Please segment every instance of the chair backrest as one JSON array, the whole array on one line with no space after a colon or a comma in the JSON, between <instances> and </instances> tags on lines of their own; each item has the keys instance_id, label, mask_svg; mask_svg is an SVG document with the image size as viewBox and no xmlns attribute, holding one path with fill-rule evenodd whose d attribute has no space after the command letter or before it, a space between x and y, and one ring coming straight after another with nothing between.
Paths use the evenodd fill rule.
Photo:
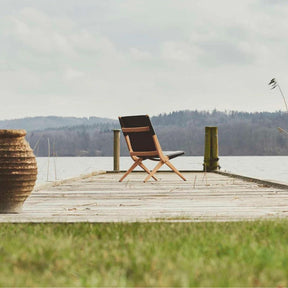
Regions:
<instances>
[{"instance_id":1,"label":"chair backrest","mask_svg":"<svg viewBox=\"0 0 288 288\"><path fill-rule=\"evenodd\" d=\"M148 115L139 115L135 116L129 116L119 117L119 121L127 143L127 137L131 145L132 150L135 152L146 152L151 151L155 152L157 150L155 144L153 137L155 133ZM129 147L129 143L128 144Z\"/></svg>"}]
</instances>

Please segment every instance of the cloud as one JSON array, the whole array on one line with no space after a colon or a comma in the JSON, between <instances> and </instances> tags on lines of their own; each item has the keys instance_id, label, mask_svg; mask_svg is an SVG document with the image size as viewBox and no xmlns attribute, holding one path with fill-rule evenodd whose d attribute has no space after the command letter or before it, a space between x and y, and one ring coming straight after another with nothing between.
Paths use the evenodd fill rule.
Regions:
<instances>
[{"instance_id":1,"label":"cloud","mask_svg":"<svg viewBox=\"0 0 288 288\"><path fill-rule=\"evenodd\" d=\"M1 88L8 96L5 100L6 107L17 106L2 113L2 117L12 117L17 109L26 114L49 114L85 116L94 115L115 117L119 114L140 113L156 114L177 109L210 109L269 110L278 108L278 103L271 96L266 84L270 78L275 77L285 84L285 76L281 80L281 75L287 75L288 43L286 36L288 25L286 19L288 4L279 5L279 1L245 0L241 1L221 0L181 0L176 2L172 0L107 0L43 1L32 0L28 1L8 1L2 4L0 23L0 43L2 50L0 57L0 66ZM25 100L34 104L33 108L22 110Z\"/></svg>"},{"instance_id":2,"label":"cloud","mask_svg":"<svg viewBox=\"0 0 288 288\"><path fill-rule=\"evenodd\" d=\"M7 19L10 25L10 34L19 45L22 49L31 49L31 51L37 53L50 54L55 52L69 54L73 53L72 49L70 48L68 40L65 34L66 30L67 23L63 24L66 21L54 19L49 17L44 13L33 8L25 8L16 15L8 17Z\"/></svg>"},{"instance_id":3,"label":"cloud","mask_svg":"<svg viewBox=\"0 0 288 288\"><path fill-rule=\"evenodd\" d=\"M183 62L191 61L193 59L195 60L202 53L198 46L189 45L191 44L188 42L176 42L171 41L167 42L162 43L162 56L164 60L175 60Z\"/></svg>"},{"instance_id":4,"label":"cloud","mask_svg":"<svg viewBox=\"0 0 288 288\"><path fill-rule=\"evenodd\" d=\"M132 59L143 61L151 59L151 53L150 53L147 51L146 51L132 47L128 50L130 51L130 56L131 54Z\"/></svg>"},{"instance_id":5,"label":"cloud","mask_svg":"<svg viewBox=\"0 0 288 288\"><path fill-rule=\"evenodd\" d=\"M81 71L74 69L68 68L70 69L67 69L64 73L64 79L70 81L74 81L83 77L85 77L85 73L82 71Z\"/></svg>"}]
</instances>

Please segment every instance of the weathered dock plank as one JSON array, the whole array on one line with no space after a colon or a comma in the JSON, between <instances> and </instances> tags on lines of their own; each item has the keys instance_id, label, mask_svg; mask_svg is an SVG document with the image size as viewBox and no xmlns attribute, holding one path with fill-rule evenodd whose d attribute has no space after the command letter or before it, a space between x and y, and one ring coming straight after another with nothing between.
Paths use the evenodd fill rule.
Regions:
<instances>
[{"instance_id":1,"label":"weathered dock plank","mask_svg":"<svg viewBox=\"0 0 288 288\"><path fill-rule=\"evenodd\" d=\"M143 184L144 173L133 173L122 183L118 182L122 173L104 173L62 182L58 185L48 185L35 189L24 205L22 214L0 214L0 222L114 222L153 221L227 221L281 218L288 216L288 190L284 187L271 186L266 183L249 181L216 173L187 172L183 173L188 181L184 182L174 173L160 172L156 174L160 181L151 181Z\"/></svg>"}]
</instances>

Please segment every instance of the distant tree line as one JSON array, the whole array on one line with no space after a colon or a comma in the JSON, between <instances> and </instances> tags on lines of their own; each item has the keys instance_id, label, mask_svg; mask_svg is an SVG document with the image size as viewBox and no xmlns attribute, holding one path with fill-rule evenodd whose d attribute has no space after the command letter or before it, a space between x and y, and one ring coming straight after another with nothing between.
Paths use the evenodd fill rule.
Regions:
<instances>
[{"instance_id":1,"label":"distant tree line","mask_svg":"<svg viewBox=\"0 0 288 288\"><path fill-rule=\"evenodd\" d=\"M55 129L65 127L74 127L83 125L87 126L96 125L100 123L104 123L103 124L116 122L116 120L105 118L95 117L93 116L88 118L86 117L78 118L80 117L70 117L48 116L40 116L36 117L29 117L17 119L9 120L0 120L0 129L24 129L28 131L44 130L48 128Z\"/></svg>"},{"instance_id":2,"label":"distant tree line","mask_svg":"<svg viewBox=\"0 0 288 288\"><path fill-rule=\"evenodd\" d=\"M278 127L288 130L288 113L280 112L260 112L254 113L238 112L234 111L230 112L220 112L215 110L211 112L205 111L182 111L164 114L158 116L152 117L152 121L163 150L184 150L186 155L202 156L204 152L204 148L205 126L217 126L219 134L219 154L223 156L227 155L231 156L250 155L288 155L288 135L282 134L278 131ZM36 131L29 132L26 137L37 156L57 155L58 156L109 156L113 155L113 129L120 129L119 125L117 121L111 121L88 125L84 125ZM128 155L128 151L121 135L121 156Z\"/></svg>"}]
</instances>

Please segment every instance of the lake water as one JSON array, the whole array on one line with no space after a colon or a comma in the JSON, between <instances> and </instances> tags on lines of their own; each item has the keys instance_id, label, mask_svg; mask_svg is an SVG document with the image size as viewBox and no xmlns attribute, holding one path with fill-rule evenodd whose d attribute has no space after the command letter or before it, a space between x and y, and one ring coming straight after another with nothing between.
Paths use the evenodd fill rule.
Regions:
<instances>
[{"instance_id":1,"label":"lake water","mask_svg":"<svg viewBox=\"0 0 288 288\"><path fill-rule=\"evenodd\" d=\"M39 157L37 158L38 170L38 175L37 184L41 184L47 182L61 180L82 175L101 170L113 170L113 157ZM222 171L228 172L265 180L271 180L288 183L288 156L224 156L220 157L219 163ZM172 163L180 170L203 170L203 156L183 156L172 160ZM129 157L121 157L120 162L120 170L127 170L131 165L133 160ZM150 169L155 166L155 162L150 161L146 161L145 165ZM164 167L163 170L170 170Z\"/></svg>"}]
</instances>

